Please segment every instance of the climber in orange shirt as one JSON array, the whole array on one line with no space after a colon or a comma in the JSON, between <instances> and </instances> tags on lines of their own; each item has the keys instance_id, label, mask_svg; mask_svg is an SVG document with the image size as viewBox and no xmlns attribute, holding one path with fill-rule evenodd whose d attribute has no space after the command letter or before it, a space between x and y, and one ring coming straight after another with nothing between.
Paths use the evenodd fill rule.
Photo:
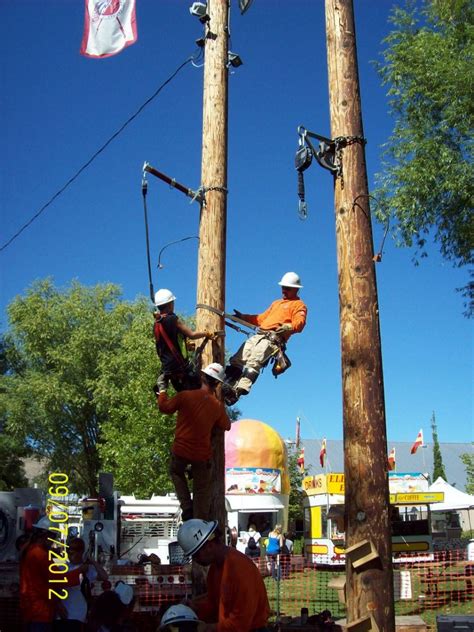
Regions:
<instances>
[{"instance_id":1,"label":"climber in orange shirt","mask_svg":"<svg viewBox=\"0 0 474 632\"><path fill-rule=\"evenodd\" d=\"M233 548L225 545L221 540L222 536L216 521L208 521L193 519L182 524L178 532L178 541L185 554L201 565L209 567L207 578L207 594L187 603L206 624L198 629L203 632L268 632L267 623L270 612L268 599L263 579L258 569L250 558Z\"/></svg>"},{"instance_id":2,"label":"climber in orange shirt","mask_svg":"<svg viewBox=\"0 0 474 632\"><path fill-rule=\"evenodd\" d=\"M217 363L212 363L202 370L202 387L197 390L184 390L169 399L166 390L166 382L161 375L158 379L158 405L160 412L170 414L177 412L175 436L171 451L170 473L182 511L183 521L193 517L207 519L210 507L212 470L211 465L211 433L214 427L229 431L231 424L223 404L216 396L216 389L225 378L223 367ZM191 496L186 478L187 467L190 466L193 480L193 499Z\"/></svg>"},{"instance_id":3,"label":"climber in orange shirt","mask_svg":"<svg viewBox=\"0 0 474 632\"><path fill-rule=\"evenodd\" d=\"M260 370L275 356L286 343L292 334L301 332L306 325L307 307L298 295L299 289L303 287L299 275L293 272L286 272L279 283L282 289L282 299L274 301L266 311L256 315L244 314L236 310L233 311L238 318L258 327L258 333L248 338L230 359L230 363L226 368L226 383L224 391L225 400L228 405L232 405L243 395L247 395L260 374Z\"/></svg>"}]
</instances>

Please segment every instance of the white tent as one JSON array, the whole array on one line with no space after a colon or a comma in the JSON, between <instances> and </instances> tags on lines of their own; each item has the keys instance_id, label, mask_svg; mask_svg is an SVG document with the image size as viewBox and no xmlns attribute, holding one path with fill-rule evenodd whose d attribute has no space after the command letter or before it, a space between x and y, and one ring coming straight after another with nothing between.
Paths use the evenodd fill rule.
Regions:
<instances>
[{"instance_id":1,"label":"white tent","mask_svg":"<svg viewBox=\"0 0 474 632\"><path fill-rule=\"evenodd\" d=\"M474 496L461 491L447 483L442 477L438 477L436 481L430 485L429 490L431 492L444 492L444 502L440 503L434 503L430 506L432 511L443 511L469 509L474 509Z\"/></svg>"}]
</instances>

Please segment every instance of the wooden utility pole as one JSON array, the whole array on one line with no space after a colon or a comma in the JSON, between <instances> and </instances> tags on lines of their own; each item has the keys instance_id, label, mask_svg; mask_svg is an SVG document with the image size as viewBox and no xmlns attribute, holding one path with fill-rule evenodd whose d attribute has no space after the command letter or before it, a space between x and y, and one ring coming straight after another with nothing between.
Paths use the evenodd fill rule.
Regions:
<instances>
[{"instance_id":1,"label":"wooden utility pole","mask_svg":"<svg viewBox=\"0 0 474 632\"><path fill-rule=\"evenodd\" d=\"M227 138L228 88L228 0L207 0L207 12L210 19L206 24L203 107L203 130L201 184L205 187L205 203L201 208L199 236L199 247L197 293L197 303L205 304L223 311L225 304L226 224L227 192ZM213 437L213 491L210 518L218 520L222 528L225 524L224 433L220 429ZM205 309L197 309L197 330L219 331L224 329L223 318ZM210 345L206 345L202 359L203 366L213 362L224 364L224 337Z\"/></svg>"},{"instance_id":2,"label":"wooden utility pole","mask_svg":"<svg viewBox=\"0 0 474 632\"><path fill-rule=\"evenodd\" d=\"M387 461L386 429L379 318L371 223L363 135L354 20L352 0L325 0L331 127L331 138L346 137L346 141L336 145L336 159L342 166L342 172L335 179L335 211L338 263L343 397L346 545L346 587L348 623L366 619L365 630L374 629L374 623L381 632L395 631ZM364 548L361 543L365 540L369 542Z\"/></svg>"}]
</instances>

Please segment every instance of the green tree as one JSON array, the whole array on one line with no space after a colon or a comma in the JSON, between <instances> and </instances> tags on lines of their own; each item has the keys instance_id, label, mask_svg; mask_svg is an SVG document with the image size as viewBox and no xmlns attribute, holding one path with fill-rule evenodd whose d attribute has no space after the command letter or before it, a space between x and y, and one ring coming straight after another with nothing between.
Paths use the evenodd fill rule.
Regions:
<instances>
[{"instance_id":1,"label":"green tree","mask_svg":"<svg viewBox=\"0 0 474 632\"><path fill-rule=\"evenodd\" d=\"M10 491L18 487L25 487L29 484L26 477L22 459L28 454L27 448L23 445L14 437L2 430L0 437L0 491Z\"/></svg>"},{"instance_id":2,"label":"green tree","mask_svg":"<svg viewBox=\"0 0 474 632\"><path fill-rule=\"evenodd\" d=\"M376 214L385 222L388 216L396 222L395 233L401 245L416 246L415 259L427 256L427 238L434 237L443 256L457 266L473 264L474 217L472 210L474 196L473 133L474 93L474 6L470 0L423 0L419 3L408 0L406 9L395 8L391 17L394 28L384 42L383 62L377 65L383 84L387 86L391 113L395 121L394 130L384 150L382 171L377 177L378 190L374 194L380 201ZM474 279L461 289L466 299L466 315L472 315L474 307Z\"/></svg>"},{"instance_id":3,"label":"green tree","mask_svg":"<svg viewBox=\"0 0 474 632\"><path fill-rule=\"evenodd\" d=\"M459 456L466 467L466 493L474 495L474 454L465 453Z\"/></svg>"},{"instance_id":4,"label":"green tree","mask_svg":"<svg viewBox=\"0 0 474 632\"><path fill-rule=\"evenodd\" d=\"M26 442L34 454L48 459L52 471L63 471L69 475L71 489L84 493L95 494L101 461L99 446L109 427L112 409L133 419L137 447L129 446L128 459L145 464L139 443L148 430L142 417L143 409L137 405L145 382L149 410L153 405L153 394L150 388L155 378L157 365L152 370L151 358L155 357L151 335L152 319L144 299L129 304L120 300L120 290L117 286L108 284L87 288L76 282L64 290L55 289L51 279L35 282L24 297L17 297L8 308L10 326L5 336L5 347L10 369L1 379L2 399L0 414L9 433ZM121 382L115 379L113 391L107 392L107 374L116 364L121 366ZM130 349L132 334L139 330L143 336L142 357ZM116 467L122 467L120 442L123 438L117 434ZM157 454L161 453L161 435L155 431L157 441L153 446ZM127 463L123 463L125 470L130 472Z\"/></svg>"},{"instance_id":5,"label":"green tree","mask_svg":"<svg viewBox=\"0 0 474 632\"><path fill-rule=\"evenodd\" d=\"M22 459L29 453L26 445L10 434L5 427L5 421L1 419L0 424L0 491L10 491L17 487L25 487L28 483L26 476ZM7 355L7 345L3 337L0 341L0 375L4 375L11 372L11 368ZM5 394L0 390L3 396Z\"/></svg>"},{"instance_id":6,"label":"green tree","mask_svg":"<svg viewBox=\"0 0 474 632\"><path fill-rule=\"evenodd\" d=\"M433 481L436 481L438 477L442 477L446 482L447 480L438 439L437 428L434 411L432 414L431 423L433 442Z\"/></svg>"},{"instance_id":7,"label":"green tree","mask_svg":"<svg viewBox=\"0 0 474 632\"><path fill-rule=\"evenodd\" d=\"M174 490L167 469L168 457L174 433L175 421L173 417L160 414L156 404L156 398L152 388L156 380L158 362L151 335L150 312L144 307L138 311L122 339L120 352L102 362L100 368L100 377L96 391L97 406L104 419L102 426L102 437L99 448L105 470L113 473L115 485L122 493L145 497L155 494L163 494Z\"/></svg>"},{"instance_id":8,"label":"green tree","mask_svg":"<svg viewBox=\"0 0 474 632\"><path fill-rule=\"evenodd\" d=\"M303 508L303 499L305 494L302 489L302 482L305 475L307 475L307 468L301 469L297 462L300 453L300 449L295 447L288 447L288 467L290 484L289 505L289 525L294 525L297 520L302 520L304 515Z\"/></svg>"}]
</instances>

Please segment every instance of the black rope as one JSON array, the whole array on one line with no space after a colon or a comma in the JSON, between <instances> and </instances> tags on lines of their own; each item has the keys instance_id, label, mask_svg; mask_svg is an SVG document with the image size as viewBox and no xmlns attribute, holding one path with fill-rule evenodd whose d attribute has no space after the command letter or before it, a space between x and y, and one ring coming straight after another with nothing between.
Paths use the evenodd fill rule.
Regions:
<instances>
[{"instance_id":1,"label":"black rope","mask_svg":"<svg viewBox=\"0 0 474 632\"><path fill-rule=\"evenodd\" d=\"M384 233L380 247L373 257L373 261L377 263L382 261L382 257L384 244L389 231L390 225L390 218L391 217L387 216ZM357 205L368 217L365 209L358 203L358 199L363 197L368 199L372 199L376 202L377 206L380 206L380 202L375 196L368 194L359 194L354 200L352 206L353 211Z\"/></svg>"},{"instance_id":2,"label":"black rope","mask_svg":"<svg viewBox=\"0 0 474 632\"><path fill-rule=\"evenodd\" d=\"M145 177L142 181L142 191L144 207L144 220L145 224L146 244L147 260L149 283L149 289L151 301L154 302L154 291L152 278L151 263L150 255L149 234L148 221L147 206L147 202L146 200L148 185Z\"/></svg>"}]
</instances>

